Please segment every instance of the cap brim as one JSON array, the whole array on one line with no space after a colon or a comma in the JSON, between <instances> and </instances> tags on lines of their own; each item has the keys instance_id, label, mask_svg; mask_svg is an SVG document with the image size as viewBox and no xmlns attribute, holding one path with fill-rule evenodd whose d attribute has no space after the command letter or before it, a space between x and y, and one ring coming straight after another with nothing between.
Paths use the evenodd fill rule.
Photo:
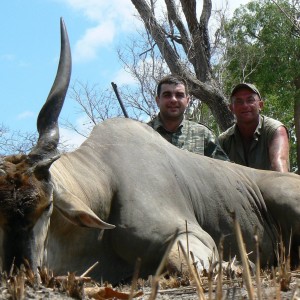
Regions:
<instances>
[{"instance_id":1,"label":"cap brim","mask_svg":"<svg viewBox=\"0 0 300 300\"><path fill-rule=\"evenodd\" d=\"M259 96L260 99L262 99L260 93L256 87L254 85L246 83L240 83L235 86L231 92L230 97L231 98L236 92L242 88L246 88L252 91Z\"/></svg>"}]
</instances>

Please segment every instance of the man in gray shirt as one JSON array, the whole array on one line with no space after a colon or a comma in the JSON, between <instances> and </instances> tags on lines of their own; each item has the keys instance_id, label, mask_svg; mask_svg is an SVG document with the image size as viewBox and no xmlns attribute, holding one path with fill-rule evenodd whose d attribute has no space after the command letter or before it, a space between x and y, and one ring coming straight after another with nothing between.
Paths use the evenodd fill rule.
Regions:
<instances>
[{"instance_id":1,"label":"man in gray shirt","mask_svg":"<svg viewBox=\"0 0 300 300\"><path fill-rule=\"evenodd\" d=\"M236 123L219 136L219 141L221 146L227 154L230 160L236 163L247 166L259 169L272 170L282 172L289 172L289 140L287 128L281 122L265 116L260 113L263 107L263 100L258 90L254 85L247 83L240 83L233 88L230 97L230 108L236 118Z\"/></svg>"}]
</instances>

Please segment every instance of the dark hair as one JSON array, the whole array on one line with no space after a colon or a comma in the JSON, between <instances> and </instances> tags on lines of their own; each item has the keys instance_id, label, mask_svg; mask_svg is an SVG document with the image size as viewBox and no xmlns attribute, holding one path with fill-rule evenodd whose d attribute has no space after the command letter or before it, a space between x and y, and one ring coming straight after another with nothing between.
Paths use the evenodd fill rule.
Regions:
<instances>
[{"instance_id":1,"label":"dark hair","mask_svg":"<svg viewBox=\"0 0 300 300\"><path fill-rule=\"evenodd\" d=\"M188 87L186 82L185 79L177 75L169 75L164 77L159 81L159 82L157 86L157 96L159 96L161 92L161 88L162 84L176 84L174 85L183 84L185 87L186 95L188 95Z\"/></svg>"}]
</instances>

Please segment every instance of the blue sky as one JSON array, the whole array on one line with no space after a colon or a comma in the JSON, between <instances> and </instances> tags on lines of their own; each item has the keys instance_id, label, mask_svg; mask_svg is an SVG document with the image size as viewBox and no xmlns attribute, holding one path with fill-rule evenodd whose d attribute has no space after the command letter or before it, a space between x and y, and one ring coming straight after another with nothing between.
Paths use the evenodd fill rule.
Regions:
<instances>
[{"instance_id":1,"label":"blue sky","mask_svg":"<svg viewBox=\"0 0 300 300\"><path fill-rule=\"evenodd\" d=\"M116 82L119 86L131 80L123 70L117 56L117 47L121 47L126 41L126 37L132 35L140 24L135 17L137 13L130 0L10 0L1 2L0 17L1 21L0 38L0 97L1 101L0 118L0 123L8 126L10 130L19 130L32 132L36 130L36 119L39 111L47 97L56 73L60 49L59 20L62 16L66 24L71 45L73 63L71 83L77 80L84 83L97 84L101 89L111 88L111 81ZM80 117L75 111L75 103L67 97L60 118L76 121ZM76 144L80 143L82 139L77 139L75 135L65 130L61 130L62 135ZM232 10L240 4L244 4L248 0L229 0L229 5ZM221 0L213 1L213 8L220 7L226 2Z\"/></svg>"}]
</instances>

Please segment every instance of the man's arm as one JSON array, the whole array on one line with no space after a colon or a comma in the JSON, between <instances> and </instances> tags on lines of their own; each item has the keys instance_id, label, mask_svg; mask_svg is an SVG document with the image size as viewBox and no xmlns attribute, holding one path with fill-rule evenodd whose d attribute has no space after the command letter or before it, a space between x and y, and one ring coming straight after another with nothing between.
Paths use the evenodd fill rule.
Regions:
<instances>
[{"instance_id":1,"label":"man's arm","mask_svg":"<svg viewBox=\"0 0 300 300\"><path fill-rule=\"evenodd\" d=\"M277 128L271 141L269 144L269 155L271 163L271 169L275 171L284 172L288 172L289 170L289 140L287 131L285 127L281 126Z\"/></svg>"}]
</instances>

